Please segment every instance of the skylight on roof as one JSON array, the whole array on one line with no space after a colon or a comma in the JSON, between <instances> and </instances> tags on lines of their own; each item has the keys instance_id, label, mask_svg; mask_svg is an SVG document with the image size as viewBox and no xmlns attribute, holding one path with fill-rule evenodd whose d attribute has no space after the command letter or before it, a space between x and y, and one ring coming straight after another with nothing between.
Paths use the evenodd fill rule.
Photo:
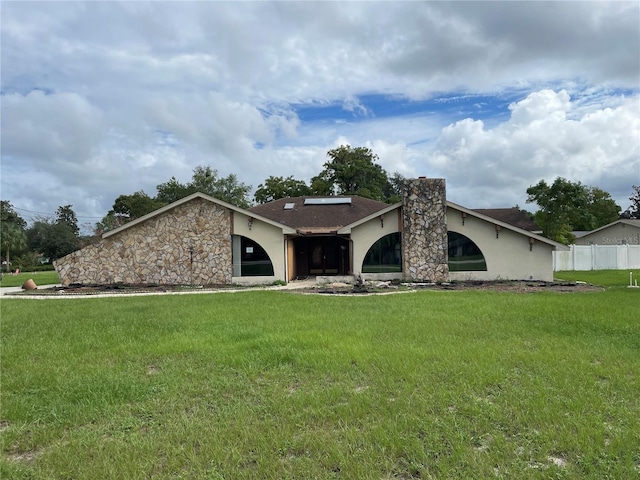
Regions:
<instances>
[{"instance_id":1,"label":"skylight on roof","mask_svg":"<svg viewBox=\"0 0 640 480\"><path fill-rule=\"evenodd\" d=\"M287 204L286 202L283 208L285 210L290 210L294 209L295 205L295 203L289 202Z\"/></svg>"},{"instance_id":2,"label":"skylight on roof","mask_svg":"<svg viewBox=\"0 0 640 480\"><path fill-rule=\"evenodd\" d=\"M323 197L321 198L317 197L315 198L305 198L304 205L330 205L351 204L353 200L349 197L341 197L343 198L335 197Z\"/></svg>"}]
</instances>

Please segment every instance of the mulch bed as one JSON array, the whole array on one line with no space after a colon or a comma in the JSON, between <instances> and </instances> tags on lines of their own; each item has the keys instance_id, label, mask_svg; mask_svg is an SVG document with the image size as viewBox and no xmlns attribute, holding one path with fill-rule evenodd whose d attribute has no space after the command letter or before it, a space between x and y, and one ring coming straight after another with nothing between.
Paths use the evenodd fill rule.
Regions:
<instances>
[{"instance_id":1,"label":"mulch bed","mask_svg":"<svg viewBox=\"0 0 640 480\"><path fill-rule=\"evenodd\" d=\"M585 283L567 282L543 282L521 281L460 281L448 283L402 283L379 287L375 285L361 287L357 286L332 288L331 286L320 286L314 289L306 289L303 293L338 294L363 294L380 293L396 291L431 290L446 290L453 291L476 290L499 291L522 293L531 293L549 291L564 293L603 291L604 288Z\"/></svg>"},{"instance_id":2,"label":"mulch bed","mask_svg":"<svg viewBox=\"0 0 640 480\"><path fill-rule=\"evenodd\" d=\"M66 287L54 287L42 286L35 290L26 291L6 294L4 295L26 295L65 296L105 294L122 295L142 293L171 293L201 291L211 291L228 290L236 287L227 285L194 286L186 285L167 285L145 284L106 284L108 285L95 284L83 285L73 284Z\"/></svg>"},{"instance_id":3,"label":"mulch bed","mask_svg":"<svg viewBox=\"0 0 640 480\"><path fill-rule=\"evenodd\" d=\"M522 293L531 293L548 291L565 293L601 291L605 289L590 284L571 282L504 281L458 281L460 282L441 283L368 282L362 285L330 284L304 288L287 290L292 293L346 295L362 295L401 292L420 290L442 290L446 291L479 290L500 291ZM48 288L44 286L36 290L18 292L12 295L31 295L66 296L107 294L120 295L139 293L179 293L211 291L240 290L250 288L233 285L216 285L200 286L143 284L139 285L119 284L107 285L73 285L66 287L56 287Z\"/></svg>"}]
</instances>

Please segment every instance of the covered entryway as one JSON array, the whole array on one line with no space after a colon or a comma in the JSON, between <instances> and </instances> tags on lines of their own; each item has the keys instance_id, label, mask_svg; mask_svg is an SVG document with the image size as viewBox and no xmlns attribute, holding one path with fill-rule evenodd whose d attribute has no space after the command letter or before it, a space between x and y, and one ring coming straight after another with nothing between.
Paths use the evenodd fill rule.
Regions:
<instances>
[{"instance_id":1,"label":"covered entryway","mask_svg":"<svg viewBox=\"0 0 640 480\"><path fill-rule=\"evenodd\" d=\"M350 263L349 240L346 238L335 236L306 236L293 239L295 252L295 264L294 269L296 277L305 277L315 275L348 275L351 269Z\"/></svg>"}]
</instances>

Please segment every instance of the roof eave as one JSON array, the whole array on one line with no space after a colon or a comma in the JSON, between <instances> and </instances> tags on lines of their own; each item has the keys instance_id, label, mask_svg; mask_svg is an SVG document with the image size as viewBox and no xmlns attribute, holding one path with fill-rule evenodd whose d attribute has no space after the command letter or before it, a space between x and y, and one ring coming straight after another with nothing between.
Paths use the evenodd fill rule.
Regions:
<instances>
[{"instance_id":1,"label":"roof eave","mask_svg":"<svg viewBox=\"0 0 640 480\"><path fill-rule=\"evenodd\" d=\"M398 208L402 207L402 201L397 203L389 206L371 214L363 218L345 226L340 228L337 232L339 234L350 234L352 229L373 219L378 218L383 215Z\"/></svg>"},{"instance_id":2,"label":"roof eave","mask_svg":"<svg viewBox=\"0 0 640 480\"><path fill-rule=\"evenodd\" d=\"M569 250L569 247L563 244L521 228L515 226L486 215L481 214L473 210L454 203L450 201L446 201L448 207L455 209L485 221L492 223L501 227L529 237L534 239L537 241L548 244L556 249L565 250Z\"/></svg>"}]
</instances>

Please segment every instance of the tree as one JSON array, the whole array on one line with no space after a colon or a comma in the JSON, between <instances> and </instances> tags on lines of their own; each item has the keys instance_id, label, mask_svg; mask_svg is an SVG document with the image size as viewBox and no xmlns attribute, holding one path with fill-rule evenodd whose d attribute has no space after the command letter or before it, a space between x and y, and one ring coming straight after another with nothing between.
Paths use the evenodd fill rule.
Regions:
<instances>
[{"instance_id":1,"label":"tree","mask_svg":"<svg viewBox=\"0 0 640 480\"><path fill-rule=\"evenodd\" d=\"M330 160L325 163L323 171L311 180L311 188L314 194L323 195L356 195L380 201L390 201L393 188L386 171L379 165L375 163L379 157L366 147L352 147L348 145L343 145L326 153Z\"/></svg>"},{"instance_id":2,"label":"tree","mask_svg":"<svg viewBox=\"0 0 640 480\"><path fill-rule=\"evenodd\" d=\"M628 208L621 216L621 218L636 219L640 219L640 186L633 185L633 192L629 199L631 201L631 205Z\"/></svg>"},{"instance_id":3,"label":"tree","mask_svg":"<svg viewBox=\"0 0 640 480\"><path fill-rule=\"evenodd\" d=\"M24 250L26 246L26 236L25 231L26 223L14 209L10 202L6 201L0 201L0 250L5 253L6 271L10 272L11 254L15 254Z\"/></svg>"},{"instance_id":4,"label":"tree","mask_svg":"<svg viewBox=\"0 0 640 480\"><path fill-rule=\"evenodd\" d=\"M79 230L77 217L75 213L72 208L72 205L67 205L61 206L56 210L56 223L67 224L76 237L79 235Z\"/></svg>"},{"instance_id":5,"label":"tree","mask_svg":"<svg viewBox=\"0 0 640 480\"><path fill-rule=\"evenodd\" d=\"M398 172L394 172L390 178L389 176L389 187L385 194L387 197L389 203L396 203L402 200L402 192L406 178Z\"/></svg>"},{"instance_id":6,"label":"tree","mask_svg":"<svg viewBox=\"0 0 640 480\"><path fill-rule=\"evenodd\" d=\"M139 218L165 205L166 204L155 198L153 198L148 195L142 190L130 195L121 195L116 198L111 211L114 215L122 217L124 222Z\"/></svg>"},{"instance_id":7,"label":"tree","mask_svg":"<svg viewBox=\"0 0 640 480\"><path fill-rule=\"evenodd\" d=\"M117 197L110 211L103 217L101 221L96 223L93 229L94 235L86 241L94 242L105 232L121 226L130 221L141 217L149 213L162 207L166 204L156 198L152 198L142 190L129 195L121 195ZM170 181L177 182L174 177Z\"/></svg>"},{"instance_id":8,"label":"tree","mask_svg":"<svg viewBox=\"0 0 640 480\"><path fill-rule=\"evenodd\" d=\"M26 245L26 236L24 230L14 223L7 223L3 222L2 226L1 237L2 250L5 254L6 268L6 272L10 272L11 256L10 258L11 252L18 252L24 249Z\"/></svg>"},{"instance_id":9,"label":"tree","mask_svg":"<svg viewBox=\"0 0 640 480\"><path fill-rule=\"evenodd\" d=\"M303 181L294 179L292 175L286 178L270 176L263 184L260 184L254 196L255 202L262 204L282 198L303 196L311 194L311 188Z\"/></svg>"},{"instance_id":10,"label":"tree","mask_svg":"<svg viewBox=\"0 0 640 480\"><path fill-rule=\"evenodd\" d=\"M172 177L168 182L157 185L157 193L155 200L166 204L170 204L195 192L190 191L188 185L182 184L174 177Z\"/></svg>"},{"instance_id":11,"label":"tree","mask_svg":"<svg viewBox=\"0 0 640 480\"><path fill-rule=\"evenodd\" d=\"M125 224L125 217L117 215L113 210L110 210L101 220L95 224L94 231L94 240L92 241L97 241L102 234L106 232L114 229L121 226Z\"/></svg>"},{"instance_id":12,"label":"tree","mask_svg":"<svg viewBox=\"0 0 640 480\"><path fill-rule=\"evenodd\" d=\"M553 184L549 186L543 179L536 185L528 188L526 192L528 194L527 203L535 202L540 208L534 215L535 222L543 229L543 235L553 240L566 244L575 243L575 236L571 233L574 225L594 225L594 218L588 211L588 189L579 182L574 183L558 176Z\"/></svg>"},{"instance_id":13,"label":"tree","mask_svg":"<svg viewBox=\"0 0 640 480\"><path fill-rule=\"evenodd\" d=\"M543 230L543 235L562 243L569 244L575 242L575 237L571 232L575 230L590 231L615 221L619 217L620 208L611 197L609 193L596 187L590 187L558 177L550 187L543 179L536 185L527 189L528 198L527 203L535 202L540 208L534 215L534 220Z\"/></svg>"},{"instance_id":14,"label":"tree","mask_svg":"<svg viewBox=\"0 0 640 480\"><path fill-rule=\"evenodd\" d=\"M577 224L573 226L574 230L592 230L616 221L619 217L621 208L615 202L609 193L596 187L589 187L587 195L588 203L587 208L589 215L593 220L592 226Z\"/></svg>"},{"instance_id":15,"label":"tree","mask_svg":"<svg viewBox=\"0 0 640 480\"><path fill-rule=\"evenodd\" d=\"M30 250L40 253L51 261L71 253L79 248L79 239L77 234L69 223L64 221L55 221L45 218L38 218L27 231L27 243Z\"/></svg>"},{"instance_id":16,"label":"tree","mask_svg":"<svg viewBox=\"0 0 640 480\"><path fill-rule=\"evenodd\" d=\"M49 233L50 226L53 222L47 218L39 217L33 223L26 231L27 240L27 244L29 251L34 251L44 255L44 246Z\"/></svg>"},{"instance_id":17,"label":"tree","mask_svg":"<svg viewBox=\"0 0 640 480\"><path fill-rule=\"evenodd\" d=\"M201 192L223 201L227 202L242 208L247 208L251 205L248 198L251 187L243 183L238 181L236 175L231 174L226 177L219 177L217 170L213 169L209 166L199 166L194 169L191 182L187 184L182 184L173 177L167 182L157 186L157 192L156 200L166 204L174 202L196 192Z\"/></svg>"},{"instance_id":18,"label":"tree","mask_svg":"<svg viewBox=\"0 0 640 480\"><path fill-rule=\"evenodd\" d=\"M310 183L311 195L319 195L323 196L336 194L334 184L329 171L328 170L324 170L316 176L310 179Z\"/></svg>"},{"instance_id":19,"label":"tree","mask_svg":"<svg viewBox=\"0 0 640 480\"><path fill-rule=\"evenodd\" d=\"M226 177L221 178L216 182L214 191L210 193L204 192L218 199L245 209L250 207L249 194L251 190L251 186L250 186L238 181L236 174L231 174Z\"/></svg>"},{"instance_id":20,"label":"tree","mask_svg":"<svg viewBox=\"0 0 640 480\"><path fill-rule=\"evenodd\" d=\"M15 211L13 205L8 201L2 200L0 203L0 222L14 223L20 227L20 228L25 229L27 225L26 221Z\"/></svg>"},{"instance_id":21,"label":"tree","mask_svg":"<svg viewBox=\"0 0 640 480\"><path fill-rule=\"evenodd\" d=\"M30 250L41 254L46 257L51 261L66 255L80 248L79 229L77 222L77 217L71 205L59 206L56 212L56 217L54 220L40 216L26 232L27 236L27 244Z\"/></svg>"}]
</instances>

